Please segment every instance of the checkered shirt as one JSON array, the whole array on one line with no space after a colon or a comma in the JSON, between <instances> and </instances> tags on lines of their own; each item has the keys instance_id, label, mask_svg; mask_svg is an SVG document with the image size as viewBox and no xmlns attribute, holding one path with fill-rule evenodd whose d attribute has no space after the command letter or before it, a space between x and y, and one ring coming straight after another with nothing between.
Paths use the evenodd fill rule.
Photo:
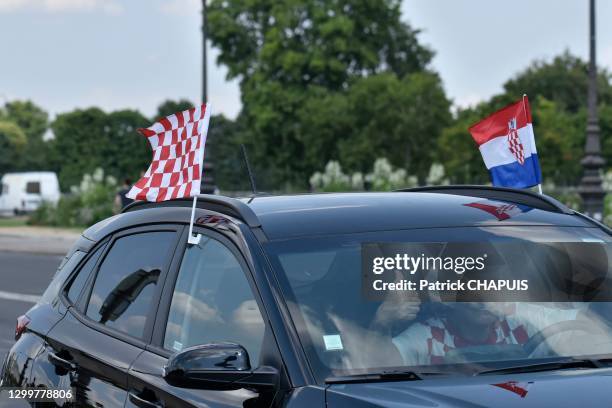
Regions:
<instances>
[{"instance_id":1,"label":"checkered shirt","mask_svg":"<svg viewBox=\"0 0 612 408\"><path fill-rule=\"evenodd\" d=\"M126 195L128 198L156 202L178 198L189 197L199 194L202 174L202 167L210 113L210 104L205 104L199 107L193 108L161 119L146 129L138 129L147 138L153 150L153 157L152 162L142 178L136 183Z\"/></svg>"},{"instance_id":2,"label":"checkered shirt","mask_svg":"<svg viewBox=\"0 0 612 408\"><path fill-rule=\"evenodd\" d=\"M471 343L454 332L450 330L446 318L433 317L422 322L415 322L404 332L393 338L393 342L407 365L425 365L444 364L446 355L450 350L477 345L492 344L513 344L524 345L530 337L545 327L561 321L576 320L578 309L556 309L526 302L517 302L498 306L502 317L492 326L487 339L479 344Z\"/></svg>"}]
</instances>

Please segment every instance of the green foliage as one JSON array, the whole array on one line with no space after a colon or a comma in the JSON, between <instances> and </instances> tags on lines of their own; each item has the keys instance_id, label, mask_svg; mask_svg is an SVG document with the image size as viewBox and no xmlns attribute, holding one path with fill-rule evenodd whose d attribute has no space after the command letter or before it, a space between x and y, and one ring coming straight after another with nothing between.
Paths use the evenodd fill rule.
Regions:
<instances>
[{"instance_id":1,"label":"green foliage","mask_svg":"<svg viewBox=\"0 0 612 408\"><path fill-rule=\"evenodd\" d=\"M504 85L506 103L510 103L525 93L531 98L542 97L556 103L561 110L576 113L582 108L586 107L587 101L588 73L588 63L566 51L551 61L536 61L513 78L507 81ZM599 69L598 82L598 90L600 102L607 104L612 103L612 87L610 83L610 74L605 70Z\"/></svg>"},{"instance_id":2,"label":"green foliage","mask_svg":"<svg viewBox=\"0 0 612 408\"><path fill-rule=\"evenodd\" d=\"M425 176L425 163L430 156L422 138L436 139L440 130L449 119L448 104L437 76L424 72L432 56L431 51L419 44L417 38L418 32L400 20L400 2L396 0L321 0L313 2L253 0L246 3L236 0L214 0L210 3L208 18L212 43L221 50L218 60L229 68L229 78L240 78L243 103L242 121L244 131L241 139L248 144L253 162L258 164L257 174L277 190L285 183L304 188L308 176L331 160L341 158L351 170L363 170L379 155L388 156L395 165L404 165L407 159L421 176Z\"/></svg>"},{"instance_id":3,"label":"green foliage","mask_svg":"<svg viewBox=\"0 0 612 408\"><path fill-rule=\"evenodd\" d=\"M250 185L240 146L243 142L244 132L240 118L236 120L231 120L222 115L216 115L211 117L206 146L205 156L209 157L212 161L214 165L214 176L217 187L222 191L243 191L250 190Z\"/></svg>"},{"instance_id":4,"label":"green foliage","mask_svg":"<svg viewBox=\"0 0 612 408\"><path fill-rule=\"evenodd\" d=\"M29 218L29 223L33 225L41 225L71 227L86 227L109 217L113 214L113 204L117 189L117 181L111 176L105 176L102 168L98 168L91 174L85 174L78 186L71 186L71 194L63 195L56 206L46 202L41 205Z\"/></svg>"},{"instance_id":5,"label":"green foliage","mask_svg":"<svg viewBox=\"0 0 612 408\"><path fill-rule=\"evenodd\" d=\"M158 107L156 115L154 121L162 118L194 107L193 103L185 99L181 99L177 101L171 100L167 100L161 103Z\"/></svg>"},{"instance_id":6,"label":"green foliage","mask_svg":"<svg viewBox=\"0 0 612 408\"><path fill-rule=\"evenodd\" d=\"M5 121L12 122L20 128L25 136L26 142L21 150L24 153L12 158L13 162L10 171L22 171L45 170L49 169L47 160L48 150L48 143L43 140L43 136L48 128L48 114L43 110L30 101L18 101L7 102L0 110L0 121Z\"/></svg>"},{"instance_id":7,"label":"green foliage","mask_svg":"<svg viewBox=\"0 0 612 408\"><path fill-rule=\"evenodd\" d=\"M5 121L0 121L0 153L0 175L13 171L19 167L20 157L22 156L27 144L27 137L21 128L13 122Z\"/></svg>"},{"instance_id":8,"label":"green foliage","mask_svg":"<svg viewBox=\"0 0 612 408\"><path fill-rule=\"evenodd\" d=\"M469 127L487 115L485 106L480 105L475 108L460 110L456 115L454 122L443 130L435 149L438 160L445 166L446 172L449 176L452 183L461 184L486 184L489 180L489 176L479 151L468 130Z\"/></svg>"},{"instance_id":9,"label":"green foliage","mask_svg":"<svg viewBox=\"0 0 612 408\"><path fill-rule=\"evenodd\" d=\"M149 120L137 111L126 110L118 111L108 114L97 108L84 109L58 115L52 125L55 138L51 143L52 151L52 162L59 178L63 190L72 185L78 184L84 173L91 173L97 168L103 168L111 175L117 178L123 178L127 177L135 179L146 169L151 159L151 153L149 145L146 139L136 131L137 128L149 125Z\"/></svg>"},{"instance_id":10,"label":"green foliage","mask_svg":"<svg viewBox=\"0 0 612 408\"><path fill-rule=\"evenodd\" d=\"M432 52L418 43L417 38L418 33L400 20L400 0L322 0L307 2L292 0L253 0L246 2L238 0L211 0L208 10L209 33L214 45L221 50L218 61L228 67L230 78L241 78L243 82L259 83L270 80L286 85L302 86L317 85L332 89L341 89L352 78L390 71L401 77L408 73L423 70L432 57Z\"/></svg>"},{"instance_id":11,"label":"green foliage","mask_svg":"<svg viewBox=\"0 0 612 408\"><path fill-rule=\"evenodd\" d=\"M559 105L540 96L533 105L534 129L536 136L536 142L542 170L543 180L550 180L563 185L575 185L579 180L582 170L580 163L583 149L586 118L580 114L572 114L561 109Z\"/></svg>"}]
</instances>

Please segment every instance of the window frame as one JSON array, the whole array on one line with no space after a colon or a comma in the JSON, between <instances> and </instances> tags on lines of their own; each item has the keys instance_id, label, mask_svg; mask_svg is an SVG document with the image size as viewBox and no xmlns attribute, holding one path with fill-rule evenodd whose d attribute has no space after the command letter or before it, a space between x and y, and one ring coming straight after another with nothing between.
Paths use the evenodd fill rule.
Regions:
<instances>
[{"instance_id":1,"label":"window frame","mask_svg":"<svg viewBox=\"0 0 612 408\"><path fill-rule=\"evenodd\" d=\"M77 300L73 303L67 296L70 286L87 263L97 250L101 249L101 254L90 272L90 276L96 270L101 260L108 248L109 239L105 238L92 246L85 254L84 256L62 284L59 293L60 298L65 307L76 307L83 294L90 277L86 281L78 296Z\"/></svg>"},{"instance_id":2,"label":"window frame","mask_svg":"<svg viewBox=\"0 0 612 408\"><path fill-rule=\"evenodd\" d=\"M26 194L30 194L41 195L42 193L42 186L40 181L32 180L26 182L25 188L24 190ZM31 186L33 187L36 186L38 187L34 189L38 191L29 191Z\"/></svg>"},{"instance_id":3,"label":"window frame","mask_svg":"<svg viewBox=\"0 0 612 408\"><path fill-rule=\"evenodd\" d=\"M161 297L159 301L152 334L147 350L159 355L167 358L176 353L176 351L170 350L164 348L164 340L172 299L183 259L188 246L186 243L187 237L185 236L175 254L172 267L167 276L164 285ZM244 254L236 244L233 239L219 231L204 227L194 226L194 232L208 238L215 239L227 248L234 256L238 262L248 283L258 307L265 325L265 330L271 330L269 319L258 288L254 278L253 271Z\"/></svg>"},{"instance_id":4,"label":"window frame","mask_svg":"<svg viewBox=\"0 0 612 408\"><path fill-rule=\"evenodd\" d=\"M164 223L152 225L136 226L110 234L108 238L104 239L106 246L87 280L76 304L71 304L67 298L63 296L65 302L70 306L69 311L83 324L97 331L130 344L144 349L151 339L157 308L151 307L147 316L142 338L138 338L93 320L86 315L86 308L92 293L93 287L101 267L116 241L127 236L155 232L175 232L174 242L170 246L170 251L168 259L162 267L158 285L152 299L152 305L158 304L165 281L176 257L179 243L186 239L186 230L184 225ZM65 286L61 291L64 295ZM94 248L89 252L93 254Z\"/></svg>"}]
</instances>

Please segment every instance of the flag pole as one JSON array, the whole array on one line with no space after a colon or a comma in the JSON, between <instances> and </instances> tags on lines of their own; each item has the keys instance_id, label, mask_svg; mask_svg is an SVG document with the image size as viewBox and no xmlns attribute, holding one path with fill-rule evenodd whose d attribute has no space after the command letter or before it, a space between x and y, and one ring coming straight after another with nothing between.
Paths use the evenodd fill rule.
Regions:
<instances>
[{"instance_id":1,"label":"flag pole","mask_svg":"<svg viewBox=\"0 0 612 408\"><path fill-rule=\"evenodd\" d=\"M522 100L525 118L526 119L526 123L528 123L529 119L527 115L527 109L525 99L527 96L528 95L524 93L522 97ZM537 185L538 191L540 195L544 195L543 194L541 183L538 183Z\"/></svg>"}]
</instances>

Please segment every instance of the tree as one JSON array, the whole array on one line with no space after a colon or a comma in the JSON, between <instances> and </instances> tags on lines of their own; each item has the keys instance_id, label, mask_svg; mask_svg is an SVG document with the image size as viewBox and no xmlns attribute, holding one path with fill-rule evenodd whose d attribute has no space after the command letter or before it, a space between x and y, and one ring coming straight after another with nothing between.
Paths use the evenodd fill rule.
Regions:
<instances>
[{"instance_id":1,"label":"tree","mask_svg":"<svg viewBox=\"0 0 612 408\"><path fill-rule=\"evenodd\" d=\"M430 73L418 73L407 75L402 80L390 72L359 79L344 93L333 92L321 98L312 97L300 111L299 132L305 147L304 161L309 170L322 168L328 161L338 157L349 171L368 172L377 158L386 156L394 166L404 167L423 182L433 161L437 137L445 126L450 123L449 102L445 95L438 76Z\"/></svg>"},{"instance_id":2,"label":"tree","mask_svg":"<svg viewBox=\"0 0 612 408\"><path fill-rule=\"evenodd\" d=\"M139 178L142 172L146 171L151 161L152 153L150 145L146 137L137 132L137 128L148 127L151 121L139 112L134 110L122 110L113 112L107 115L107 126L105 129L108 135L108 144L103 153L102 168L104 168L107 174L116 177L120 182L126 179L130 179L134 182Z\"/></svg>"},{"instance_id":3,"label":"tree","mask_svg":"<svg viewBox=\"0 0 612 408\"><path fill-rule=\"evenodd\" d=\"M145 137L136 132L137 128L147 126L150 121L137 111L125 110L114 112L108 114L97 108L84 109L58 115L51 125L55 136L51 144L52 148L52 159L59 178L61 187L65 191L74 185L78 184L85 173L91 173L97 168L101 168L108 174L120 179L127 178L135 179L146 169L151 159L151 150Z\"/></svg>"},{"instance_id":4,"label":"tree","mask_svg":"<svg viewBox=\"0 0 612 408\"><path fill-rule=\"evenodd\" d=\"M239 0L212 0L208 10L209 33L214 45L221 50L218 61L228 67L228 76L246 81L274 80L282 84L297 85L318 85L332 89L341 89L352 78L390 71L401 77L408 73L423 70L432 58L432 52L418 43L417 38L418 31L401 21L400 0L322 0L303 2L294 1L254 0L246 3Z\"/></svg>"},{"instance_id":5,"label":"tree","mask_svg":"<svg viewBox=\"0 0 612 408\"><path fill-rule=\"evenodd\" d=\"M389 148L391 138L401 134L411 137L409 129L393 129L394 135L373 134L371 126L356 113L355 106L365 107L371 119L385 112L392 104L387 102L379 108L367 99L356 102L351 97L351 89L372 76L371 86L388 81L402 83L414 73L423 72L431 60L432 52L417 41L418 32L400 20L400 0L320 0L308 2L256 0L246 3L236 0L212 0L208 15L212 42L221 50L218 61L228 66L228 77L240 79L243 105L244 134L256 165L264 166L265 179L277 189L290 185L305 187L311 174L332 159L345 161L338 143L343 143L346 151L359 136L374 138L379 150L394 156L393 163L400 165L396 147ZM402 159L418 157L427 148L414 143L408 155L408 143L403 143L398 147L404 150ZM363 154L354 167L361 167L364 160L372 159L369 154ZM378 88L382 93L392 89L381 84ZM418 127L430 130L431 126L422 122ZM443 116L439 111L424 118ZM381 94L379 100L393 100ZM312 124L319 132L310 130ZM438 134L430 134L434 141Z\"/></svg>"},{"instance_id":6,"label":"tree","mask_svg":"<svg viewBox=\"0 0 612 408\"><path fill-rule=\"evenodd\" d=\"M216 186L222 191L246 191L250 190L250 186L247 172L241 150L240 144L243 143L243 125L240 119L234 120L229 119L222 115L215 115L210 118L209 129L206 146L205 155L211 155L214 165L214 174ZM264 183L259 187L264 187Z\"/></svg>"},{"instance_id":7,"label":"tree","mask_svg":"<svg viewBox=\"0 0 612 408\"><path fill-rule=\"evenodd\" d=\"M74 111L57 115L51 125L54 135L52 143L52 160L59 179L62 190L66 191L72 186L78 184L85 173L90 173L99 167L103 168L103 152L108 142L108 134L104 131L107 127L107 115L98 108L90 108L83 110L78 109Z\"/></svg>"},{"instance_id":8,"label":"tree","mask_svg":"<svg viewBox=\"0 0 612 408\"><path fill-rule=\"evenodd\" d=\"M452 183L461 184L484 184L489 182L489 176L477 146L473 140L468 130L469 127L487 115L488 108L485 104L481 104L477 107L459 110L452 124L443 130L436 147L437 161L443 164L446 173L449 177Z\"/></svg>"},{"instance_id":9,"label":"tree","mask_svg":"<svg viewBox=\"0 0 612 408\"><path fill-rule=\"evenodd\" d=\"M153 120L155 121L162 118L194 107L193 103L185 99L181 99L177 101L171 100L167 100L161 103L158 107L157 111L156 116Z\"/></svg>"},{"instance_id":10,"label":"tree","mask_svg":"<svg viewBox=\"0 0 612 408\"><path fill-rule=\"evenodd\" d=\"M557 104L560 109L574 113L587 106L588 68L588 63L566 51L550 61L535 61L528 67L513 78L507 81L504 85L506 104L526 93L532 99L540 96ZM610 83L610 74L604 69L599 68L598 83L599 102L603 104L612 104L612 87Z\"/></svg>"},{"instance_id":11,"label":"tree","mask_svg":"<svg viewBox=\"0 0 612 408\"><path fill-rule=\"evenodd\" d=\"M48 113L30 101L12 101L6 103L0 111L0 120L5 120L15 123L23 132L27 140L26 145L22 148L28 153L20 156L20 160L15 163L15 170L42 170L49 169L49 164L47 160L48 154L48 143L42 139L48 128Z\"/></svg>"},{"instance_id":12,"label":"tree","mask_svg":"<svg viewBox=\"0 0 612 408\"><path fill-rule=\"evenodd\" d=\"M19 126L12 122L6 121L0 121L0 152L4 152L0 156L0 175L17 170L20 158L27 143L27 137L24 132Z\"/></svg>"}]
</instances>

